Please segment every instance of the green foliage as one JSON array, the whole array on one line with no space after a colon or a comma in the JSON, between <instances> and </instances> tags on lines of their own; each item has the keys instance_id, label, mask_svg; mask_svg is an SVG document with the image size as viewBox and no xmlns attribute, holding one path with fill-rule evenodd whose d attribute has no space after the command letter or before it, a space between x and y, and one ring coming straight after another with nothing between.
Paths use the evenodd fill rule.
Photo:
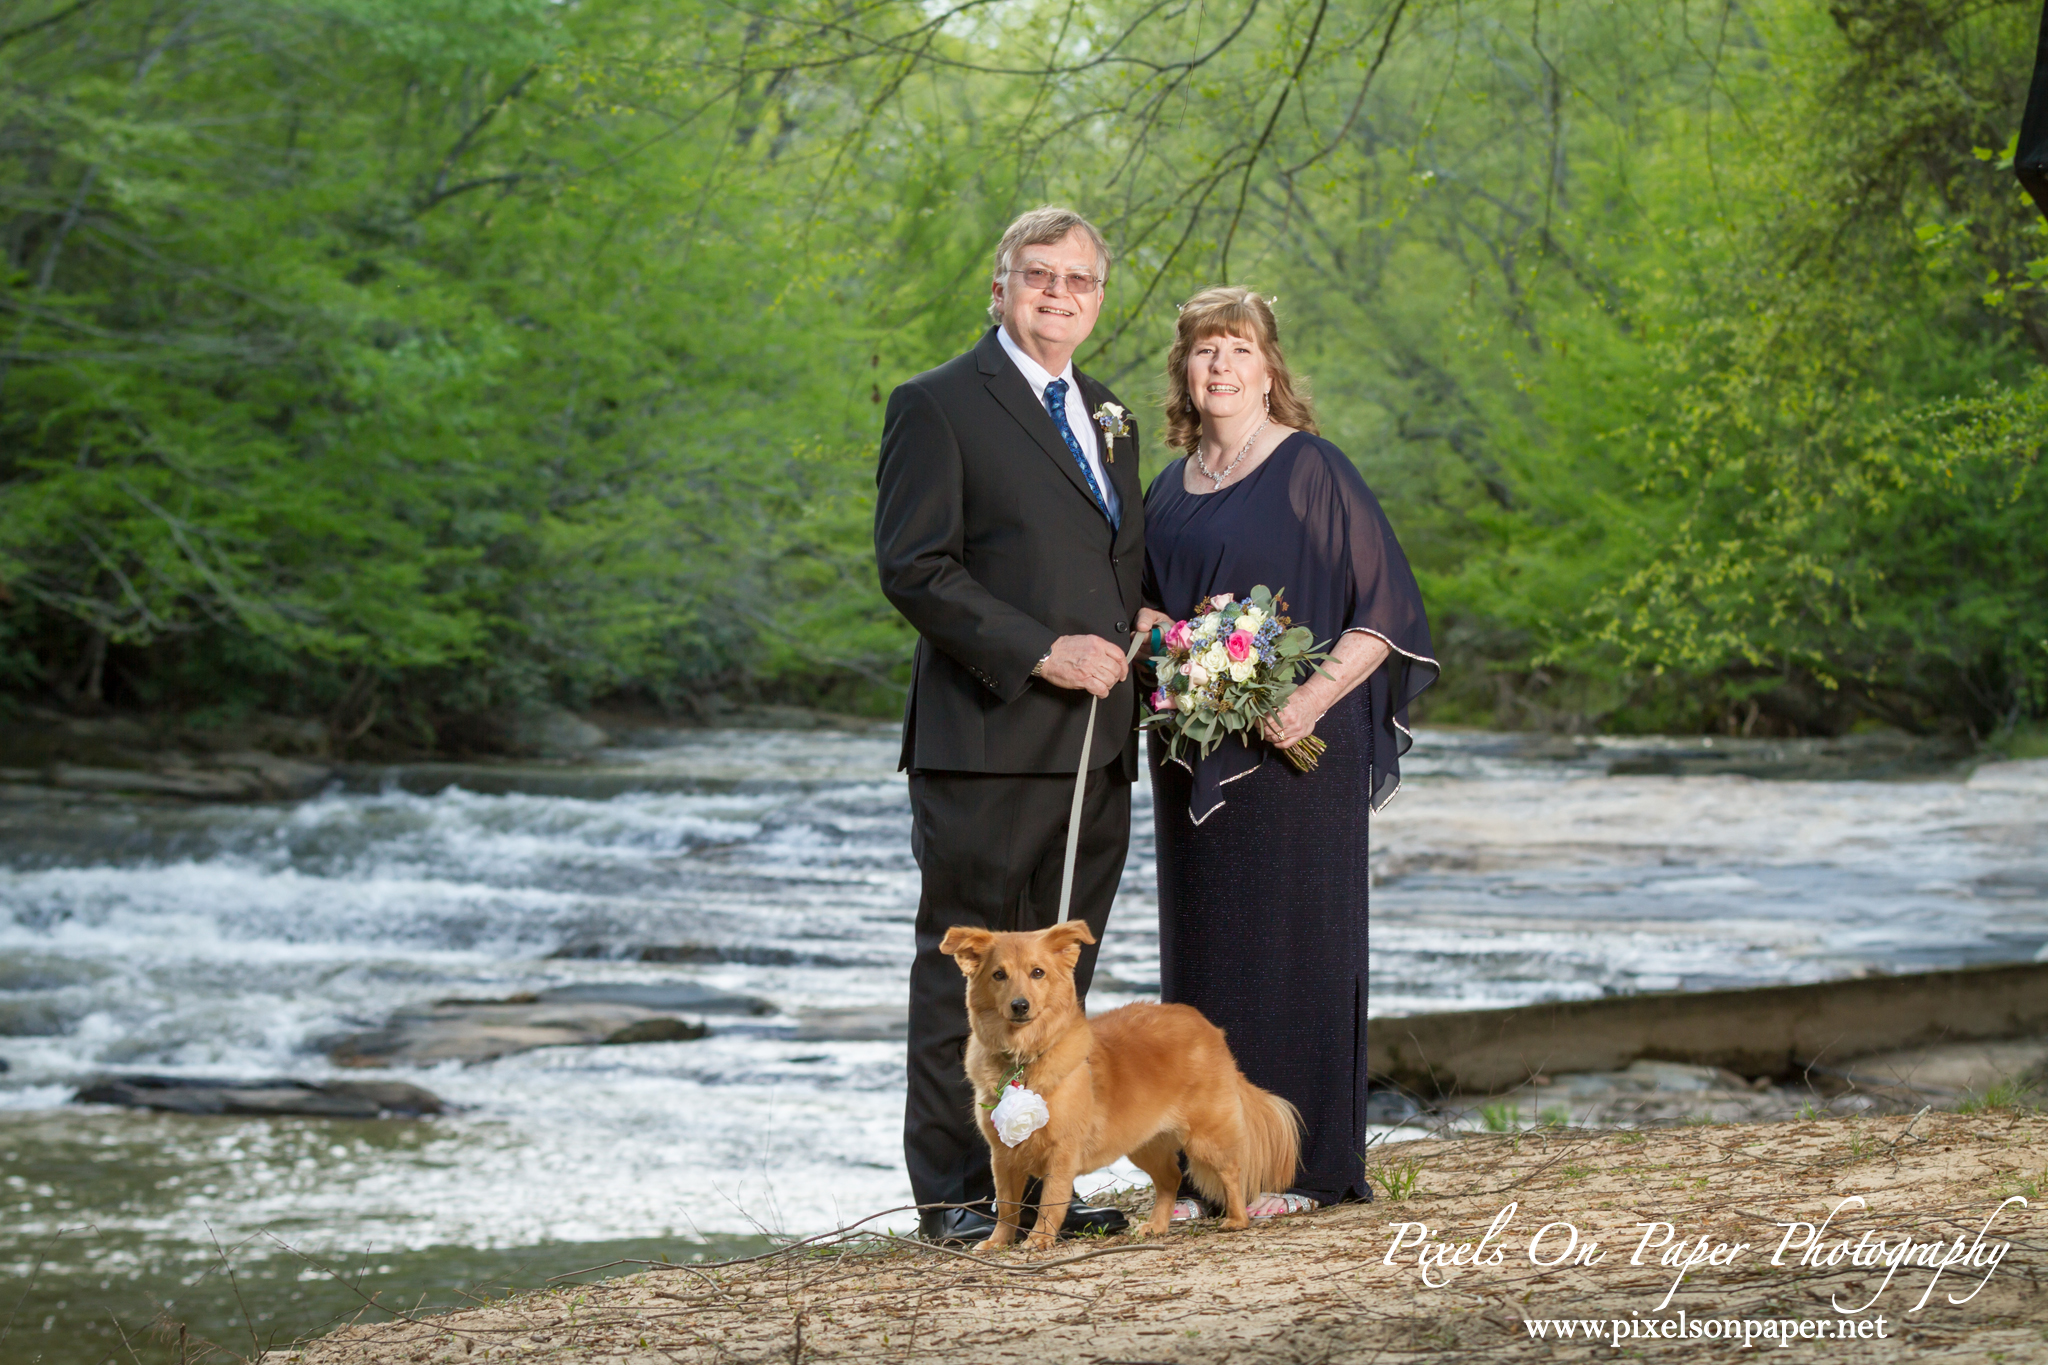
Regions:
<instances>
[{"instance_id":1,"label":"green foliage","mask_svg":"<svg viewBox=\"0 0 2048 1365\"><path fill-rule=\"evenodd\" d=\"M857 268L805 247L745 176L744 155L684 136L688 116L624 110L629 93L655 100L687 90L593 92L569 54L586 42L624 60L636 7L385 3L319 8L186 8L97 5L64 40L6 50L17 129L8 178L17 213L0 487L0 573L18 607L7 640L12 671L93 700L110 657L132 701L187 700L241 690L273 704L329 706L349 726L374 720L380 690L423 711L399 737L432 743L432 717L553 693L578 698L636 686L672 696L731 676L770 627L791 571L821 530L843 545L850 468L864 462L869 387L848 382L872 348L842 299L860 289ZM903 631L882 626L878 595L864 582L840 597L822 654L849 641L864 661L902 652Z\"/></svg>"},{"instance_id":2,"label":"green foliage","mask_svg":"<svg viewBox=\"0 0 2048 1365\"><path fill-rule=\"evenodd\" d=\"M366 745L447 745L467 715L630 693L682 708L714 688L886 713L899 702L910 636L876 591L868 546L873 451L887 389L967 346L985 322L987 248L1017 209L1066 199L1098 219L1118 252L1102 319L1080 363L1118 387L1145 430L1148 474L1165 464L1152 400L1177 298L1225 279L1277 294L1292 365L1313 378L1323 424L1384 499L1423 580L1446 669L1432 715L1510 725L1834 733L1862 721L1960 732L2019 753L2048 712L2048 485L2034 473L2048 425L2048 234L2012 181L2009 158L2038 16L2018 0L1785 0L1489 7L1420 0L1161 10L1121 0L945 11L893 0L851 11L806 0L764 12L630 0L39 1L0 22L0 686L78 704L275 708L317 714Z\"/></svg>"},{"instance_id":3,"label":"green foliage","mask_svg":"<svg viewBox=\"0 0 2048 1365\"><path fill-rule=\"evenodd\" d=\"M1956 1106L1956 1112L1964 1114L1980 1114L2004 1112L2032 1113L2042 1109L2041 1087L2030 1079L2009 1077L1993 1083L1983 1091L1965 1096Z\"/></svg>"},{"instance_id":4,"label":"green foliage","mask_svg":"<svg viewBox=\"0 0 2048 1365\"><path fill-rule=\"evenodd\" d=\"M1761 17L1755 77L1731 72L1731 111L1747 123L1727 131L1716 205L1697 204L1663 226L1669 243L1679 216L1719 221L1675 253L1691 278L1683 290L1647 289L1638 379L1604 435L1566 450L1621 449L1629 467L1590 482L1617 495L1603 509L1623 555L1587 555L1583 514L1537 532L1548 570L1577 564L1591 605L1575 613L1550 589L1529 606L1551 637L1534 662L1615 676L1674 673L1717 691L1727 726L1748 731L1764 701L1784 728L1843 729L1860 714L1912 729L1960 728L1982 739L2048 707L2048 556L2027 530L2048 508L2030 472L2048 425L2038 364L2047 315L2030 282L2042 227L2011 181L1960 149L2003 141L2025 66L1989 58L2034 20L2024 12L1879 2L1836 7L1831 30L1797 7ZM1532 483L1564 487L1563 478L1536 463ZM2006 293L1983 292L1983 282L2025 276Z\"/></svg>"},{"instance_id":5,"label":"green foliage","mask_svg":"<svg viewBox=\"0 0 2048 1365\"><path fill-rule=\"evenodd\" d=\"M1383 1198L1392 1202L1403 1201L1417 1194L1420 1176L1424 1169L1424 1163L1417 1157L1409 1155L1397 1160L1388 1158L1368 1168L1368 1176Z\"/></svg>"}]
</instances>

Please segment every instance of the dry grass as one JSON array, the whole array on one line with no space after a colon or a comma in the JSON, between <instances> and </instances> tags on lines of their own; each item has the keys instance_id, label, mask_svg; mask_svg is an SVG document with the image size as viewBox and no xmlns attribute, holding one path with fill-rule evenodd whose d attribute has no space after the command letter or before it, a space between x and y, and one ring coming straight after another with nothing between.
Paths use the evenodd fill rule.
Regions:
<instances>
[{"instance_id":1,"label":"dry grass","mask_svg":"<svg viewBox=\"0 0 2048 1365\"><path fill-rule=\"evenodd\" d=\"M1610 1346L1531 1340L1525 1317L1652 1317L1675 1272L1629 1262L1646 1221L1753 1247L1732 1264L1689 1276L1669 1306L1693 1316L1836 1319L1830 1296L1861 1302L1876 1290L1883 1271L1770 1266L1787 1220L1820 1221L1843 1196L1864 1195L1869 1210L1837 1219L1835 1232L1972 1238L2003 1197L2041 1191L2048 1172L2048 1118L2016 1112L1670 1129L1641 1133L1550 1131L1429 1142L1407 1150L1424 1159L1408 1199L1284 1219L1236 1235L1195 1224L1152 1244L1118 1238L984 1260L901 1243L856 1242L713 1269L676 1267L525 1296L432 1319L363 1321L289 1354L302 1365L621 1361L649 1365L823 1361L1086 1362L1090 1365L1335 1365L1339 1362L1613 1358ZM1954 1305L1981 1277L1952 1269L1920 1312L1914 1313L1931 1271L1903 1268L1869 1316L1884 1313L1889 1339L1795 1344L1785 1358L2048 1361L2048 1221L2036 1196L2030 1209L2013 1204L1994 1231L2014 1246L1976 1298ZM1448 1243L1477 1241L1508 1202L1517 1202L1503 1265L1453 1269L1444 1288L1426 1288L1412 1262L1386 1264L1391 1222L1424 1221ZM1605 1252L1600 1264L1542 1269L1525 1255L1531 1234L1547 1222L1568 1221ZM1636 1340L1623 1349L1706 1361L1779 1353L1772 1346Z\"/></svg>"}]
</instances>

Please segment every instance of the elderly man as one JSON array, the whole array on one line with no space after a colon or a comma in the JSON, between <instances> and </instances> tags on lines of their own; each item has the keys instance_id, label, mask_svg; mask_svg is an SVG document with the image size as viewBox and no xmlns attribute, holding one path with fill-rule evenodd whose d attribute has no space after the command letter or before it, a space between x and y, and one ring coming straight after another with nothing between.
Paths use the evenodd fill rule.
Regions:
<instances>
[{"instance_id":1,"label":"elderly man","mask_svg":"<svg viewBox=\"0 0 2048 1365\"><path fill-rule=\"evenodd\" d=\"M1056 920L1068 817L1091 697L1101 699L1084 798L1072 911L1102 938L1127 851L1137 703L1124 654L1140 602L1143 518L1136 436L1109 389L1074 370L1072 358L1099 318L1110 257L1100 232L1072 211L1047 206L1022 215L1003 235L995 256L989 329L972 350L895 388L888 404L878 474L875 540L882 589L919 633L901 752L913 811L912 846L923 877L911 971L905 1154L925 1237L977 1242L991 1231L992 1178L962 1060L968 1032L960 970L937 946L955 924L1009 932L1047 927ZM1125 1223L1117 1210L1072 1207L1065 1228L1115 1230ZM1075 974L1084 997L1096 957L1087 947Z\"/></svg>"}]
</instances>

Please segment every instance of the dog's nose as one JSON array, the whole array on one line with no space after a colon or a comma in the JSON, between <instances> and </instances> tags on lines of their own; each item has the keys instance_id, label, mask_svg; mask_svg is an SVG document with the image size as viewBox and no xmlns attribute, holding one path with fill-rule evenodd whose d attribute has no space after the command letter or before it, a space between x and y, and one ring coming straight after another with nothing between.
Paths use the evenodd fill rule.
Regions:
<instances>
[{"instance_id":1,"label":"dog's nose","mask_svg":"<svg viewBox=\"0 0 2048 1365\"><path fill-rule=\"evenodd\" d=\"M1021 997L1014 997L1010 1003L1010 1008L1013 1015L1020 1017L1027 1015L1030 1007L1028 999Z\"/></svg>"}]
</instances>

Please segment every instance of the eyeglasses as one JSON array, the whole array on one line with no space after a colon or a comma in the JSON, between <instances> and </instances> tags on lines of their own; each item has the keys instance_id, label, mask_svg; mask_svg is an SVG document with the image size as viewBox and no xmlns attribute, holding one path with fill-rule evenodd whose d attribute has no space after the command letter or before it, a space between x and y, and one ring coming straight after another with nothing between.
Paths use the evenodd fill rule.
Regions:
<instances>
[{"instance_id":1,"label":"eyeglasses","mask_svg":"<svg viewBox=\"0 0 2048 1365\"><path fill-rule=\"evenodd\" d=\"M1022 276L1029 287L1042 291L1049 291L1056 280L1063 282L1068 292L1077 296L1091 295L1100 288L1102 281L1092 275L1077 273L1062 274L1041 266L1027 268L1010 269L1007 273Z\"/></svg>"}]
</instances>

